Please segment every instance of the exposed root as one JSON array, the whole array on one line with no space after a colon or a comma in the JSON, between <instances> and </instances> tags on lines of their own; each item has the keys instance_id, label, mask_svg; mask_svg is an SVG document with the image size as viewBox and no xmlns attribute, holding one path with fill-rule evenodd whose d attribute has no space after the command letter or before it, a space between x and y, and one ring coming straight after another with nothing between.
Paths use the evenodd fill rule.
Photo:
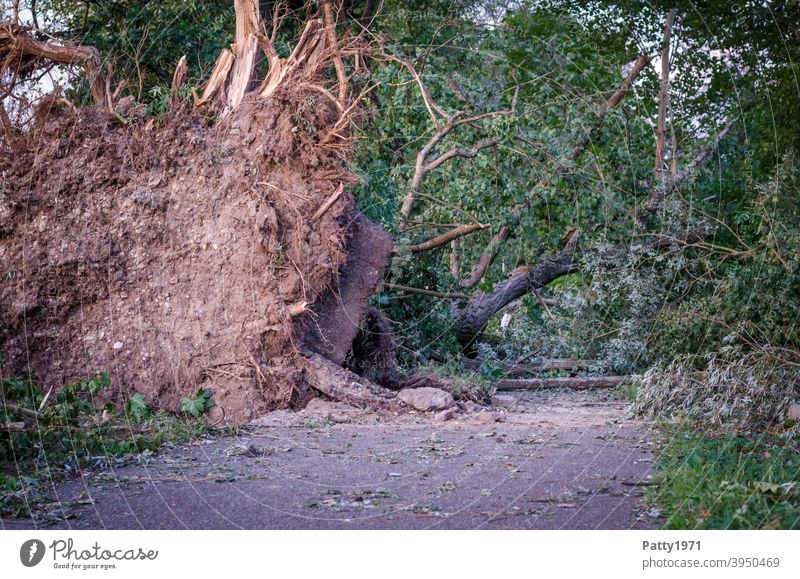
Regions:
<instances>
[{"instance_id":1,"label":"exposed root","mask_svg":"<svg viewBox=\"0 0 800 579\"><path fill-rule=\"evenodd\" d=\"M397 345L388 319L376 308L369 307L362 320L359 331L353 341L352 350L347 362L348 367L359 375L388 388L397 389Z\"/></svg>"},{"instance_id":2,"label":"exposed root","mask_svg":"<svg viewBox=\"0 0 800 579\"><path fill-rule=\"evenodd\" d=\"M311 354L307 359L306 377L310 386L331 399L346 403L357 408L368 409L375 411L399 411L403 409L403 404L396 398L394 393L381 387L374 385L349 371L316 354Z\"/></svg>"}]
</instances>

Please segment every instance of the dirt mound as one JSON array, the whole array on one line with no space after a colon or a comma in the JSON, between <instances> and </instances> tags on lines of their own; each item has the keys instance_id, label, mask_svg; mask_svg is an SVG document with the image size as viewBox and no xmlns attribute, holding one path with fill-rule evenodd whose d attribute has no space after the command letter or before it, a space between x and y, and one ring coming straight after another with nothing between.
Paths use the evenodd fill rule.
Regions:
<instances>
[{"instance_id":1,"label":"dirt mound","mask_svg":"<svg viewBox=\"0 0 800 579\"><path fill-rule=\"evenodd\" d=\"M340 151L317 145L315 135L335 122L338 112L326 99L278 91L269 99L247 98L229 117L217 124L191 115L176 115L159 127L141 122L126 126L113 117L98 112L62 113L41 123L33 139L0 146L0 265L4 277L0 289L0 351L4 352L3 375L29 375L42 385L60 385L100 370L110 371L119 398L139 390L157 407L176 408L181 396L192 395L199 387L212 387L228 421L243 422L265 411L299 402L307 386L307 361L299 351L295 327L308 328L313 304L337 286L340 268L346 263L348 230L354 215L352 199L345 188L355 179L341 166ZM320 217L315 216L342 185L346 190ZM377 284L383 271L369 278Z\"/></svg>"}]
</instances>

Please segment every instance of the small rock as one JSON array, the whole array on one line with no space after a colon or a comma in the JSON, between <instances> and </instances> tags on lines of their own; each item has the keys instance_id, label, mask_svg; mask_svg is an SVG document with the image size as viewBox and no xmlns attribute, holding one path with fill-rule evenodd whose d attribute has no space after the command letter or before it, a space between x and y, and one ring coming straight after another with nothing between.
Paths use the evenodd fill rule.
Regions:
<instances>
[{"instance_id":1,"label":"small rock","mask_svg":"<svg viewBox=\"0 0 800 579\"><path fill-rule=\"evenodd\" d=\"M236 456L252 458L264 456L267 452L262 448L253 445L236 444L229 447L225 450L225 456L234 457Z\"/></svg>"},{"instance_id":2,"label":"small rock","mask_svg":"<svg viewBox=\"0 0 800 579\"><path fill-rule=\"evenodd\" d=\"M434 412L443 410L452 407L455 403L451 394L442 390L430 387L423 387L419 388L412 388L401 390L397 396L399 400L419 411L426 412Z\"/></svg>"},{"instance_id":3,"label":"small rock","mask_svg":"<svg viewBox=\"0 0 800 579\"><path fill-rule=\"evenodd\" d=\"M305 407L304 412L316 415L329 420L335 423L348 423L359 413L357 409L344 403L324 400L319 398L313 398Z\"/></svg>"},{"instance_id":4,"label":"small rock","mask_svg":"<svg viewBox=\"0 0 800 579\"><path fill-rule=\"evenodd\" d=\"M454 416L456 411L456 407L452 407L441 411L436 414L433 419L436 422L443 422L451 420Z\"/></svg>"},{"instance_id":5,"label":"small rock","mask_svg":"<svg viewBox=\"0 0 800 579\"><path fill-rule=\"evenodd\" d=\"M124 345L123 342L119 341L117 341L112 346L114 350L120 350L122 349Z\"/></svg>"},{"instance_id":6,"label":"small rock","mask_svg":"<svg viewBox=\"0 0 800 579\"><path fill-rule=\"evenodd\" d=\"M516 397L509 395L497 394L492 396L491 402L493 406L504 408L511 408L516 406L517 402Z\"/></svg>"},{"instance_id":7,"label":"small rock","mask_svg":"<svg viewBox=\"0 0 800 579\"><path fill-rule=\"evenodd\" d=\"M478 412L481 408L481 406L474 402L469 400L460 404L465 412L470 413Z\"/></svg>"},{"instance_id":8,"label":"small rock","mask_svg":"<svg viewBox=\"0 0 800 579\"><path fill-rule=\"evenodd\" d=\"M499 413L495 413L488 411L484 410L477 415L478 421L485 424L488 424L501 421L505 418L503 414Z\"/></svg>"},{"instance_id":9,"label":"small rock","mask_svg":"<svg viewBox=\"0 0 800 579\"><path fill-rule=\"evenodd\" d=\"M791 403L787 411L787 416L786 414L787 419L793 420L800 421L800 403L795 403Z\"/></svg>"}]
</instances>

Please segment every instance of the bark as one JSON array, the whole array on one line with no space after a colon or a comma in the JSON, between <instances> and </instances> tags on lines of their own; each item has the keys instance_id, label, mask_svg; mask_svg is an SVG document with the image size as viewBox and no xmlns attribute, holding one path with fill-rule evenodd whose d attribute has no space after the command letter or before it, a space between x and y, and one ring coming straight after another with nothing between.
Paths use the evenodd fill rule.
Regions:
<instances>
[{"instance_id":1,"label":"bark","mask_svg":"<svg viewBox=\"0 0 800 579\"><path fill-rule=\"evenodd\" d=\"M563 388L569 388L579 390L610 388L623 384L629 383L633 380L633 376L605 376L603 377L576 377L554 378L524 379L506 379L495 382L495 387L498 391L531 390Z\"/></svg>"},{"instance_id":2,"label":"bark","mask_svg":"<svg viewBox=\"0 0 800 579\"><path fill-rule=\"evenodd\" d=\"M491 292L476 292L470 299L465 308L457 312L454 321L454 327L458 341L463 347L468 348L480 335L490 318L504 307L510 303L535 289L544 287L554 280L577 270L576 254L578 237L578 232L574 230L562 250L558 253L547 257L535 265L519 268L513 272L509 278L495 286Z\"/></svg>"},{"instance_id":3,"label":"bark","mask_svg":"<svg viewBox=\"0 0 800 579\"><path fill-rule=\"evenodd\" d=\"M661 58L661 77L656 137L655 170L656 179L662 179L664 172L664 159L666 140L666 117L669 98L670 54L670 40L671 32L677 10L673 8L668 14L664 27Z\"/></svg>"},{"instance_id":4,"label":"bark","mask_svg":"<svg viewBox=\"0 0 800 579\"><path fill-rule=\"evenodd\" d=\"M487 229L490 225L478 224L469 224L457 227L441 235L437 236L419 244L409 246L409 250L413 253L418 253L428 251L442 246L461 237L480 230Z\"/></svg>"},{"instance_id":5,"label":"bark","mask_svg":"<svg viewBox=\"0 0 800 579\"><path fill-rule=\"evenodd\" d=\"M0 23L0 71L7 68L17 72L20 76L39 67L38 60L45 59L59 64L81 66L86 70L93 100L98 104L108 108L108 96L106 88L106 80L100 72L100 55L95 47L78 45L65 41L56 43L33 39L31 35L33 29L8 23Z\"/></svg>"},{"instance_id":6,"label":"bark","mask_svg":"<svg viewBox=\"0 0 800 579\"><path fill-rule=\"evenodd\" d=\"M328 360L317 354L312 354L307 357L308 362L306 371L309 384L312 388L332 399L343 402L357 408L379 411L399 411L402 407L401 403L396 399L394 393L386 389L370 383L357 375Z\"/></svg>"}]
</instances>

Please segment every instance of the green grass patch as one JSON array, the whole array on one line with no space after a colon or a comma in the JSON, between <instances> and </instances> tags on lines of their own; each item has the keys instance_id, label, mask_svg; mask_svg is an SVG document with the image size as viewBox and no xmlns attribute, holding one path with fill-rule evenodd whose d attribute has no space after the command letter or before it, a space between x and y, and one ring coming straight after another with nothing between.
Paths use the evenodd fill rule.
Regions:
<instances>
[{"instance_id":1,"label":"green grass patch","mask_svg":"<svg viewBox=\"0 0 800 579\"><path fill-rule=\"evenodd\" d=\"M44 523L70 517L73 505L55 501L49 493L55 483L87 469L101 469L147 460L160 448L211 436L212 430L203 414L212 404L210 391L203 399L203 412L184 414L151 411L141 394L136 393L119 409L108 401L106 393L111 382L106 374L100 373L87 380L81 380L60 389L57 394L47 397L35 383L15 378L6 378L0 384L0 466L0 515L6 517L33 517Z\"/></svg>"},{"instance_id":2,"label":"green grass patch","mask_svg":"<svg viewBox=\"0 0 800 579\"><path fill-rule=\"evenodd\" d=\"M665 527L671 529L800 529L800 450L782 439L766 435L753 437L731 434L710 434L700 432L690 427L684 426L668 430L669 441L660 452L658 486L652 488L648 498L650 503L659 506L667 518Z\"/></svg>"}]
</instances>

